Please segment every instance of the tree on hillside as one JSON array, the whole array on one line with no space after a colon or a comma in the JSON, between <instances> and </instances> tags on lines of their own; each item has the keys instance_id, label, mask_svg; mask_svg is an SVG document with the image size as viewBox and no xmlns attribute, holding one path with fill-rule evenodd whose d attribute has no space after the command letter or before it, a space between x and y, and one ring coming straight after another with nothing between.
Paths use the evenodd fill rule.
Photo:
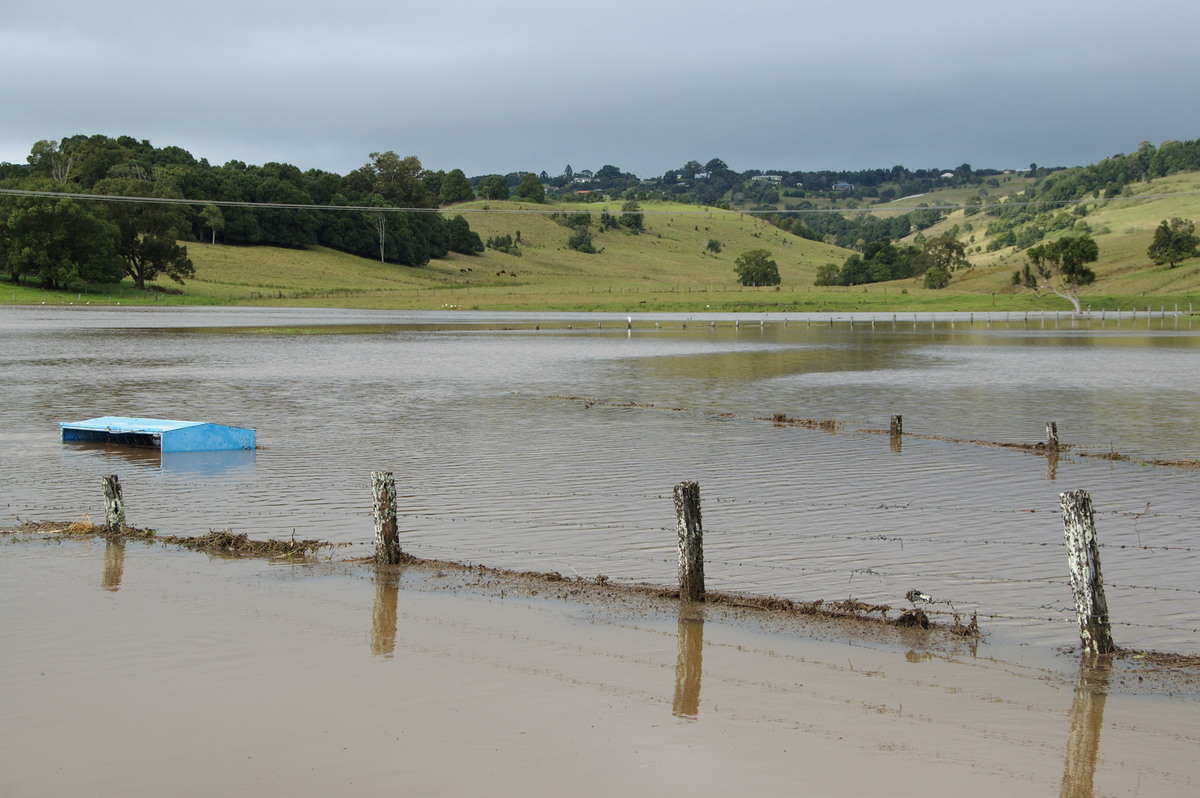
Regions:
<instances>
[{"instance_id":1,"label":"tree on hillside","mask_svg":"<svg viewBox=\"0 0 1200 798\"><path fill-rule=\"evenodd\" d=\"M423 168L419 159L414 156L400 157L392 150L382 153L371 153L369 163L350 173L346 178L347 185L356 193L363 195L377 194L389 205L395 207L427 208L436 206L435 198L430 197L422 178Z\"/></svg>"},{"instance_id":2,"label":"tree on hillside","mask_svg":"<svg viewBox=\"0 0 1200 798\"><path fill-rule=\"evenodd\" d=\"M481 238L477 233L471 230L466 219L461 214L456 216L447 223L448 237L449 237L448 246L451 251L469 255L477 255L483 253L485 248Z\"/></svg>"},{"instance_id":3,"label":"tree on hillside","mask_svg":"<svg viewBox=\"0 0 1200 798\"><path fill-rule=\"evenodd\" d=\"M1194 232L1195 225L1193 221L1175 217L1169 221L1163 220L1155 231L1153 240L1147 251L1147 255L1155 264L1162 265L1166 264L1170 268L1175 268L1181 261L1194 257L1200 256L1200 238Z\"/></svg>"},{"instance_id":4,"label":"tree on hillside","mask_svg":"<svg viewBox=\"0 0 1200 798\"><path fill-rule=\"evenodd\" d=\"M200 213L200 217L203 225L211 230L211 243L215 244L215 237L217 232L224 229L225 225L224 217L219 208L211 203L203 207Z\"/></svg>"},{"instance_id":5,"label":"tree on hillside","mask_svg":"<svg viewBox=\"0 0 1200 798\"><path fill-rule=\"evenodd\" d=\"M475 196L470 183L462 170L456 168L447 173L443 179L441 185L440 200L441 204L446 205L472 200Z\"/></svg>"},{"instance_id":6,"label":"tree on hillside","mask_svg":"<svg viewBox=\"0 0 1200 798\"><path fill-rule=\"evenodd\" d=\"M644 230L644 214L639 204L636 201L630 200L623 203L621 216L619 221L621 225L627 227L634 235L638 234Z\"/></svg>"},{"instance_id":7,"label":"tree on hillside","mask_svg":"<svg viewBox=\"0 0 1200 798\"><path fill-rule=\"evenodd\" d=\"M480 184L479 191L480 196L486 199L499 200L509 199L509 187L503 176L499 175L489 175L483 179Z\"/></svg>"},{"instance_id":8,"label":"tree on hillside","mask_svg":"<svg viewBox=\"0 0 1200 798\"><path fill-rule=\"evenodd\" d=\"M771 257L771 253L764 249L755 249L740 254L735 260L735 267L740 283L745 286L772 286L781 284L781 279L777 264Z\"/></svg>"},{"instance_id":9,"label":"tree on hillside","mask_svg":"<svg viewBox=\"0 0 1200 798\"><path fill-rule=\"evenodd\" d=\"M568 248L577 251L588 254L598 254L589 230L585 227L576 228L574 233L568 238Z\"/></svg>"},{"instance_id":10,"label":"tree on hillside","mask_svg":"<svg viewBox=\"0 0 1200 798\"><path fill-rule=\"evenodd\" d=\"M532 173L525 173L522 177L515 193L517 197L540 203L545 202L545 190L537 176Z\"/></svg>"},{"instance_id":11,"label":"tree on hillside","mask_svg":"<svg viewBox=\"0 0 1200 798\"><path fill-rule=\"evenodd\" d=\"M178 205L152 202L123 202L107 202L108 217L117 228L117 252L124 262L126 274L133 279L135 288L144 290L147 282L163 274L181 285L186 277L194 276L194 267L187 255L187 248L176 243L190 227ZM178 198L178 192L171 186L163 182L118 178L101 181L95 188L101 193L125 197Z\"/></svg>"},{"instance_id":12,"label":"tree on hillside","mask_svg":"<svg viewBox=\"0 0 1200 798\"><path fill-rule=\"evenodd\" d=\"M1076 313L1081 313L1079 289L1094 282L1097 274L1086 265L1098 261L1098 245L1088 234L1071 237L1065 237L1030 248L1026 253L1029 260L1023 268L1013 273L1012 284L1035 290L1039 294L1049 291L1071 302Z\"/></svg>"},{"instance_id":13,"label":"tree on hillside","mask_svg":"<svg viewBox=\"0 0 1200 798\"><path fill-rule=\"evenodd\" d=\"M924 271L924 284L926 288L938 289L946 287L950 281L952 273L961 268L968 267L969 263L965 257L965 246L951 235L944 235L931 238L924 242L918 263L918 268Z\"/></svg>"},{"instance_id":14,"label":"tree on hillside","mask_svg":"<svg viewBox=\"0 0 1200 798\"><path fill-rule=\"evenodd\" d=\"M44 175L59 183L65 183L71 178L78 161L74 154L66 152L59 146L59 142L54 140L40 140L34 144L27 159L35 175Z\"/></svg>"},{"instance_id":15,"label":"tree on hillside","mask_svg":"<svg viewBox=\"0 0 1200 798\"><path fill-rule=\"evenodd\" d=\"M827 263L817 267L816 278L813 284L817 286L830 286L841 285L839 267L834 263Z\"/></svg>"},{"instance_id":16,"label":"tree on hillside","mask_svg":"<svg viewBox=\"0 0 1200 798\"><path fill-rule=\"evenodd\" d=\"M114 250L116 232L111 225L74 200L65 199L20 199L0 204L0 268L7 271L13 283L18 283L25 277L33 278L44 288L64 288L78 281L101 283L117 283L123 274L121 262Z\"/></svg>"}]
</instances>

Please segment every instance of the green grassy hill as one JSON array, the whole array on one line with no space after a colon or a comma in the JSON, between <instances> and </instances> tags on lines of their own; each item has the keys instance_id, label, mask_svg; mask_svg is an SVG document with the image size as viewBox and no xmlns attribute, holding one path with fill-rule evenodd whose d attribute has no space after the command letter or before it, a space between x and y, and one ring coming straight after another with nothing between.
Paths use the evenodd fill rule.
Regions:
<instances>
[{"instance_id":1,"label":"green grassy hill","mask_svg":"<svg viewBox=\"0 0 1200 798\"><path fill-rule=\"evenodd\" d=\"M490 249L480 256L454 255L418 268L384 264L325 249L294 250L187 243L197 274L182 287L163 280L152 292L136 292L128 285L59 293L8 284L0 292L0 303L219 304L380 308L651 311L756 310L845 311L1067 309L1067 303L1055 297L1038 298L1010 286L1011 273L1025 262L1022 254L1009 247L991 250L987 216L957 210L922 234L927 237L954 230L968 248L972 268L956 274L949 288L930 292L911 280L842 288L816 288L812 284L819 265L844 262L850 251L786 234L751 214L723 212L685 205L644 202L645 232L636 236L623 229L601 232L592 224L596 254L581 254L566 247L571 230L550 218L551 212L621 213L620 203L537 205L515 202L477 201L449 208L446 215L462 213L483 239L520 233L519 257ZM1177 216L1200 221L1200 173L1185 173L1130 186L1127 195L1108 202L1087 201L1083 221L1101 248L1097 282L1084 294L1084 304L1099 308L1200 303L1200 258L1170 270L1150 263L1145 251L1160 220ZM784 282L777 288L743 288L737 284L733 263L740 253L757 247L771 251ZM923 204L960 205L980 189L957 188L900 200L879 207L902 212ZM1016 177L988 190L989 197L1018 196L1029 181ZM721 243L719 254L707 250L710 239Z\"/></svg>"},{"instance_id":2,"label":"green grassy hill","mask_svg":"<svg viewBox=\"0 0 1200 798\"><path fill-rule=\"evenodd\" d=\"M1188 260L1173 270L1153 264L1146 254L1156 228L1163 219L1178 217L1200 221L1200 173L1190 172L1130 185L1126 195L1106 201L1083 201L1088 214L1082 219L1087 226L1058 233L1075 235L1086 229L1099 245L1100 259L1094 266L1098 280L1083 293L1097 307L1141 305L1200 299L1200 259ZM927 236L943 234L958 226L958 238L968 245L968 256L973 268L955 278L949 290L977 293L1021 294L1011 283L1012 272L1026 263L1023 253L1010 246L989 252L991 240L986 233L987 220L981 213L970 218L960 209L923 233ZM1062 302L1048 297L1052 307ZM1156 297L1158 302L1148 303L1145 297Z\"/></svg>"},{"instance_id":3,"label":"green grassy hill","mask_svg":"<svg viewBox=\"0 0 1200 798\"><path fill-rule=\"evenodd\" d=\"M482 239L506 235L520 239L518 256L490 249L480 256L453 255L417 268L381 264L321 249L297 252L265 248L239 248L189 243L197 274L184 288L187 296L201 296L228 303L389 308L624 310L702 309L713 302L723 307L743 301L791 302L794 292L810 293L818 265L845 260L849 251L792 236L753 216L675 204L643 203L646 230L637 236L624 229L599 232L596 223L591 228L597 254L585 254L566 247L572 230L550 218L552 213L591 212L596 220L604 209L619 215L620 204L536 205L482 200L455 206L447 214L462 213ZM734 262L739 253L756 248L771 250L785 281L781 290L743 288L737 284ZM710 239L721 243L719 254L706 249Z\"/></svg>"}]
</instances>

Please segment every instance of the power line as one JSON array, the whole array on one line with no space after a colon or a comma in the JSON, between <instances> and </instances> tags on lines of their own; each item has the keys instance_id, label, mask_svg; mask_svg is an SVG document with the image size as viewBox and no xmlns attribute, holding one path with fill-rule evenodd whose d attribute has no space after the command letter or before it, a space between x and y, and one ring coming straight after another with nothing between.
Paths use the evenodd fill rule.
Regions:
<instances>
[{"instance_id":1,"label":"power line","mask_svg":"<svg viewBox=\"0 0 1200 798\"><path fill-rule=\"evenodd\" d=\"M257 209L375 212L486 214L501 215L547 215L566 212L561 208L550 209L522 208L431 208L394 206L328 205L200 199L107 195L0 188L0 195L46 198L65 198L87 201L230 207ZM1035 207L1060 207L1085 203L1106 203L1139 200L1156 200L1200 196L1200 192L1182 192L1166 194L1151 194L1122 197L1035 201L1008 201L994 205L942 204L903 208L876 206L861 208L825 208L746 210L730 210L718 208L704 208L667 210L645 209L634 212L643 215L791 215L904 213L917 210L949 211L972 209L983 211L990 208ZM575 212L592 213L590 209Z\"/></svg>"}]
</instances>

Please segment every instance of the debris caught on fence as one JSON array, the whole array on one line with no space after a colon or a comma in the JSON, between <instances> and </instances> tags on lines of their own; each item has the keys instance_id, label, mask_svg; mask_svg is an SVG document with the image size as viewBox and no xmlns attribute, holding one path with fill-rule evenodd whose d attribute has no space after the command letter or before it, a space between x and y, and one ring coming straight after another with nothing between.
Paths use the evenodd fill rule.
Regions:
<instances>
[{"instance_id":1,"label":"debris caught on fence","mask_svg":"<svg viewBox=\"0 0 1200 798\"><path fill-rule=\"evenodd\" d=\"M153 542L175 546L215 555L234 557L253 557L273 559L310 557L323 549L347 545L312 539L264 540L251 540L246 533L234 533L229 530L212 530L204 535L192 536L158 535L155 530L126 527L117 532L85 520L70 523L26 522L15 531L67 537L101 537L111 540Z\"/></svg>"}]
</instances>

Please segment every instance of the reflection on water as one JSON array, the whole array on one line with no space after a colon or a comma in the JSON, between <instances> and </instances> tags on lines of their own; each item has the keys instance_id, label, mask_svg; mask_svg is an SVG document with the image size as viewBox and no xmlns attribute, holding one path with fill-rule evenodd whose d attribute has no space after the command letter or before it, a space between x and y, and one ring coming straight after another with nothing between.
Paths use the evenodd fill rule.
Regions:
<instances>
[{"instance_id":1,"label":"reflection on water","mask_svg":"<svg viewBox=\"0 0 1200 798\"><path fill-rule=\"evenodd\" d=\"M103 574L101 584L103 589L116 592L120 587L123 576L126 543L122 540L116 539L106 539Z\"/></svg>"},{"instance_id":2,"label":"reflection on water","mask_svg":"<svg viewBox=\"0 0 1200 798\"><path fill-rule=\"evenodd\" d=\"M1065 758L1064 770L1060 795L1064 798L1091 798L1094 794L1094 777L1097 763L1104 712L1111 674L1111 658L1084 654L1081 660L1075 693L1070 715L1070 729Z\"/></svg>"},{"instance_id":3,"label":"reflection on water","mask_svg":"<svg viewBox=\"0 0 1200 798\"><path fill-rule=\"evenodd\" d=\"M678 650L673 707L673 713L676 717L687 718L696 718L699 712L702 672L704 619L703 606L688 602L680 602L678 625Z\"/></svg>"},{"instance_id":4,"label":"reflection on water","mask_svg":"<svg viewBox=\"0 0 1200 798\"><path fill-rule=\"evenodd\" d=\"M375 595L372 616L371 643L371 653L376 656L390 658L394 655L397 632L398 616L398 601L401 572L397 566L389 565L376 565L374 575Z\"/></svg>"},{"instance_id":5,"label":"reflection on water","mask_svg":"<svg viewBox=\"0 0 1200 798\"><path fill-rule=\"evenodd\" d=\"M115 462L122 461L142 467L158 468L182 476L207 477L227 475L242 470L252 470L255 464L256 450L248 449L216 451L176 452L162 452L159 448L130 446L91 442L67 442L62 445L67 452L73 450L93 452L107 460Z\"/></svg>"}]
</instances>

